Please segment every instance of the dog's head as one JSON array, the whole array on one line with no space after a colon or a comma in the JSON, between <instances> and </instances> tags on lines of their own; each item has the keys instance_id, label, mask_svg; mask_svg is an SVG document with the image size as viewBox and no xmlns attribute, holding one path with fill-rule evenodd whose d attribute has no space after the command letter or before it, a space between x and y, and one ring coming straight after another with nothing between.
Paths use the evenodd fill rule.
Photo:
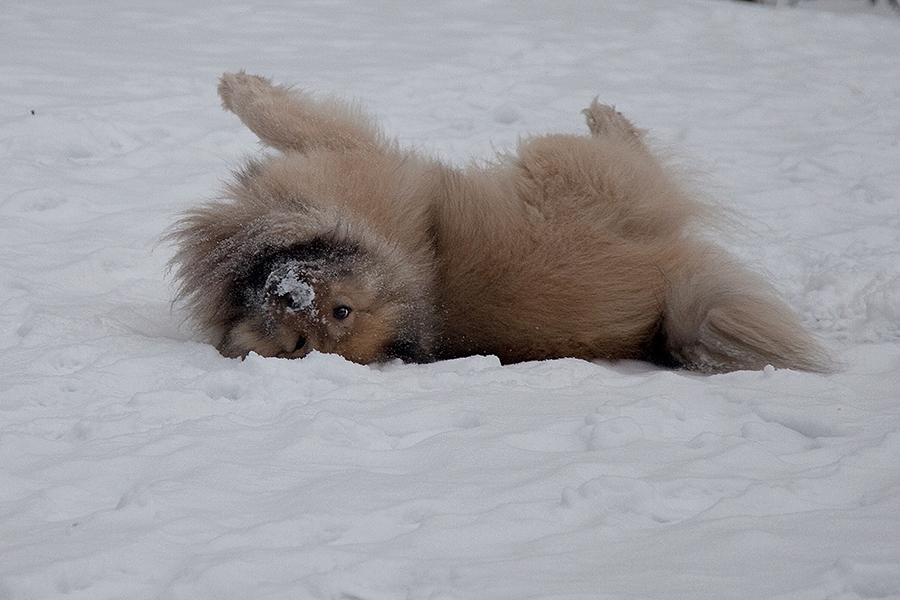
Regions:
<instances>
[{"instance_id":1,"label":"dog's head","mask_svg":"<svg viewBox=\"0 0 900 600\"><path fill-rule=\"evenodd\" d=\"M266 252L240 277L233 280L229 300L232 317L227 324L219 348L225 356L246 356L250 351L268 357L301 358L313 350L339 354L352 361L365 364L399 358L406 361L423 362L431 359L427 315L415 314L420 309L413 291L399 288L390 268L357 245L328 242L320 238L309 242Z\"/></svg>"}]
</instances>

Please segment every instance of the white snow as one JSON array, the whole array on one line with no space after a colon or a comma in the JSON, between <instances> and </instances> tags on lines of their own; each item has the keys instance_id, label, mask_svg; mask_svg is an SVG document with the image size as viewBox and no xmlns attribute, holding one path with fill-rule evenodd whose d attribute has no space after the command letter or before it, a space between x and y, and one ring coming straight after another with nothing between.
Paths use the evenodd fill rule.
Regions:
<instances>
[{"instance_id":1,"label":"white snow","mask_svg":"<svg viewBox=\"0 0 900 600\"><path fill-rule=\"evenodd\" d=\"M0 14L0 599L485 599L848 600L900 597L900 18L881 2L820 0L778 7L720 0L524 0L430 0L423 2L193 0L189 2L9 0ZM811 329L842 357L844 369L829 376L770 370L705 377L632 363L601 364L564 360L502 366L491 356L424 365L360 366L320 353L301 360L227 359L194 337L173 297L165 266L173 250L157 241L181 211L213 195L229 171L258 150L254 136L220 108L215 89L220 73L239 69L363 102L401 142L459 164L511 148L524 133L586 132L580 110L599 94L697 171L712 196L740 215L744 233L723 238L730 249L770 276Z\"/></svg>"}]
</instances>

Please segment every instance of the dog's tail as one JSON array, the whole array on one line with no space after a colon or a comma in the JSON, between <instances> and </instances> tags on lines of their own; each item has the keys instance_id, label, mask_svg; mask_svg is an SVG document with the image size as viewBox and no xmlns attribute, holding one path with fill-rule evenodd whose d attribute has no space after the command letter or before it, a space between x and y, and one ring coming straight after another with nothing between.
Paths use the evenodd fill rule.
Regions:
<instances>
[{"instance_id":1,"label":"dog's tail","mask_svg":"<svg viewBox=\"0 0 900 600\"><path fill-rule=\"evenodd\" d=\"M724 251L710 246L695 247L672 271L667 291L661 332L664 356L678 365L701 372L718 373L739 370L760 370L768 366L815 372L829 372L835 369L835 361L801 325L797 316L762 277L751 272L726 255Z\"/></svg>"}]
</instances>

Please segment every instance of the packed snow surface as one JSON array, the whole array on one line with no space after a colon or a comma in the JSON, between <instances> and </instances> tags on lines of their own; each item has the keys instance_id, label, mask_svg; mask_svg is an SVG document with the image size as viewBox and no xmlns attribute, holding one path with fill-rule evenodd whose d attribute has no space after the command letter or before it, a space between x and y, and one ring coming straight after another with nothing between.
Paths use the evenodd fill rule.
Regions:
<instances>
[{"instance_id":1,"label":"packed snow surface","mask_svg":"<svg viewBox=\"0 0 900 600\"><path fill-rule=\"evenodd\" d=\"M793 7L713 0L515 0L395 2L194 0L185 2L6 0L0 15L0 580L2 599L482 599L849 600L900 597L900 18L880 1L803 2ZM426 365L361 366L321 353L300 360L224 358L196 337L176 304L166 264L174 250L158 240L182 210L213 196L230 171L260 150L253 135L220 107L215 90L220 73L241 69L362 103L401 142L460 165L511 149L526 133L587 132L580 112L596 95L651 132L655 145L692 170L738 225L720 236L729 249L771 278L813 332L842 359L842 371L828 376L771 370L704 377L635 363L601 364L562 360L502 366L490 355Z\"/></svg>"}]
</instances>

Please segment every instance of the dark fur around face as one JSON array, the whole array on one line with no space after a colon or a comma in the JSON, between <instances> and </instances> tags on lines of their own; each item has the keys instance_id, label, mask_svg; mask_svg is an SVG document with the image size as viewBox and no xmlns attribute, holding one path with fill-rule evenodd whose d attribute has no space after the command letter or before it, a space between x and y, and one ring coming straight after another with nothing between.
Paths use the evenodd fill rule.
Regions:
<instances>
[{"instance_id":1,"label":"dark fur around face","mask_svg":"<svg viewBox=\"0 0 900 600\"><path fill-rule=\"evenodd\" d=\"M252 351L264 356L301 357L313 350L337 353L357 362L368 363L398 358L419 363L434 359L434 313L429 265L418 264L404 251L351 216L329 207L319 207L287 190L267 188L273 182L269 172L256 162L236 176L223 200L204 204L187 213L168 237L180 245L172 261L181 284L180 294L196 322L225 356L239 357Z\"/></svg>"},{"instance_id":2,"label":"dark fur around face","mask_svg":"<svg viewBox=\"0 0 900 600\"><path fill-rule=\"evenodd\" d=\"M339 245L317 237L309 242L263 253L244 275L231 283L230 302L235 314L228 327L220 349L226 356L243 356L249 348L265 356L301 358L313 350L338 353L362 363L382 361L394 358L418 362L430 360L431 354L420 334L423 327L412 326L405 331L396 329L401 320L402 304L388 301L390 283L380 280L377 263L356 244Z\"/></svg>"},{"instance_id":3,"label":"dark fur around face","mask_svg":"<svg viewBox=\"0 0 900 600\"><path fill-rule=\"evenodd\" d=\"M390 359L421 361L477 354L495 354L504 362L565 357L592 359L640 359L707 372L778 367L827 372L832 359L802 328L797 317L766 282L697 234L712 212L644 142L644 133L612 108L594 102L584 111L590 135L549 135L523 140L516 155L502 156L489 166L453 169L415 153L403 151L353 106L331 100L321 101L246 73L224 74L218 90L224 105L276 152L248 164L217 199L190 210L168 236L178 246L172 264L180 284L179 294L193 319L224 355L304 356L312 350L337 353L362 364Z\"/></svg>"}]
</instances>

